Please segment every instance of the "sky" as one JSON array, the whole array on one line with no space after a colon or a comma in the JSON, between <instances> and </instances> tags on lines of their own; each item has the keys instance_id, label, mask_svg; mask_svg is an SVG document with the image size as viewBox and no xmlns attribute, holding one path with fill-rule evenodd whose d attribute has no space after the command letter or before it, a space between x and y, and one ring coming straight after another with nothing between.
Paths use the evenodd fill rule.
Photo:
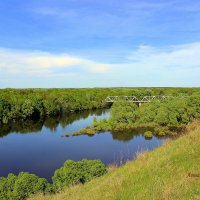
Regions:
<instances>
[{"instance_id":1,"label":"sky","mask_svg":"<svg viewBox=\"0 0 200 200\"><path fill-rule=\"evenodd\" d=\"M19 88L61 88L104 87L200 87L200 0L194 0L105 0L0 0L0 88L6 88L10 87Z\"/></svg>"}]
</instances>

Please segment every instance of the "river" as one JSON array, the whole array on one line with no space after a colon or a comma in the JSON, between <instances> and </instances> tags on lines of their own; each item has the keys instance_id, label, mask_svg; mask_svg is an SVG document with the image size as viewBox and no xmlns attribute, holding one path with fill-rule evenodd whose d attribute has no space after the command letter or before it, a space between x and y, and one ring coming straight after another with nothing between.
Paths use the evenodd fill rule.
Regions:
<instances>
[{"instance_id":1,"label":"river","mask_svg":"<svg viewBox=\"0 0 200 200\"><path fill-rule=\"evenodd\" d=\"M0 127L0 176L6 176L10 173L18 174L21 171L33 173L50 181L53 174L56 169L62 166L65 161L69 159L77 161L84 158L91 159L99 159L107 165L112 164L116 164L118 165L135 158L138 153L143 151L152 150L163 144L168 138L159 138L154 136L151 140L147 140L142 136L143 130L137 130L128 132L115 133L107 132L95 134L94 136L83 135L79 136L63 137L66 133L71 133L89 125L91 125L94 117L98 118L107 118L109 115L109 110L98 110L94 111L86 111L79 113L74 113L66 115L62 117L50 118L45 121L27 121L21 124L10 125Z\"/></svg>"}]
</instances>

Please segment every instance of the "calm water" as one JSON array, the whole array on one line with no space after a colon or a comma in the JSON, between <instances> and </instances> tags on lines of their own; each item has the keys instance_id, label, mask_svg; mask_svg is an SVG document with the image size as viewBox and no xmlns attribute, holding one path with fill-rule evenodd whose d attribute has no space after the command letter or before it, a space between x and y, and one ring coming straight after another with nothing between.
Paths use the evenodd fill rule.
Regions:
<instances>
[{"instance_id":1,"label":"calm water","mask_svg":"<svg viewBox=\"0 0 200 200\"><path fill-rule=\"evenodd\" d=\"M60 118L49 119L44 122L43 121L33 122L24 122L26 123L10 126L4 126L0 127L0 176L7 176L8 173L18 174L19 172L24 171L37 174L38 176L46 178L50 181L55 169L61 167L66 160L71 159L77 161L84 158L93 159L101 159L106 165L114 163L116 164L120 164L130 159L134 159L134 158L138 152L146 150L151 150L161 145L166 139L153 137L151 140L146 140L142 135L143 130L139 130L128 133L114 133L108 132L97 134L91 137L86 135L70 137L61 137L66 133L76 131L91 124L94 117L99 118L105 118L109 116L109 110L97 110L97 111L77 113Z\"/></svg>"}]
</instances>

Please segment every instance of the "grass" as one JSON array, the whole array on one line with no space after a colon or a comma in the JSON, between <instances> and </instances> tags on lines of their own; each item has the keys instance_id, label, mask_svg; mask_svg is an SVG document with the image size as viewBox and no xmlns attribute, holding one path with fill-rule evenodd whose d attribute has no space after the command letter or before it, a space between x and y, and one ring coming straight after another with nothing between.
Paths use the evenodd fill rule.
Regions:
<instances>
[{"instance_id":1,"label":"grass","mask_svg":"<svg viewBox=\"0 0 200 200\"><path fill-rule=\"evenodd\" d=\"M45 196L41 195L38 195L31 198L33 200L59 200L63 199L72 200L86 200L90 199L95 200L109 199L118 200L183 200L189 199L194 200L200 200L200 177L192 177L188 176L189 173L196 174L200 174L200 127L196 128L191 128L187 134L175 140L169 142L151 152L147 152L139 155L135 161L131 161L119 168L111 168L107 174L102 177L93 180L83 185L74 186L70 188L66 188L64 192L54 195Z\"/></svg>"}]
</instances>

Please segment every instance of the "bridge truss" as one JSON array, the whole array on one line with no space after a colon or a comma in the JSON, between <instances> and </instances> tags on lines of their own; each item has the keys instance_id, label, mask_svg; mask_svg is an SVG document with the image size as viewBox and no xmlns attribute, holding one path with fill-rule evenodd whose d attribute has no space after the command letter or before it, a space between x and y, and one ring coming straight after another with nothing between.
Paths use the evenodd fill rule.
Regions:
<instances>
[{"instance_id":1,"label":"bridge truss","mask_svg":"<svg viewBox=\"0 0 200 200\"><path fill-rule=\"evenodd\" d=\"M125 100L129 102L140 103L148 103L155 100L159 101L164 100L170 99L171 98L175 98L172 96L168 96L160 95L158 96L145 96L141 99L138 98L134 96L110 96L106 97L105 101L108 103L113 103L119 100Z\"/></svg>"}]
</instances>

